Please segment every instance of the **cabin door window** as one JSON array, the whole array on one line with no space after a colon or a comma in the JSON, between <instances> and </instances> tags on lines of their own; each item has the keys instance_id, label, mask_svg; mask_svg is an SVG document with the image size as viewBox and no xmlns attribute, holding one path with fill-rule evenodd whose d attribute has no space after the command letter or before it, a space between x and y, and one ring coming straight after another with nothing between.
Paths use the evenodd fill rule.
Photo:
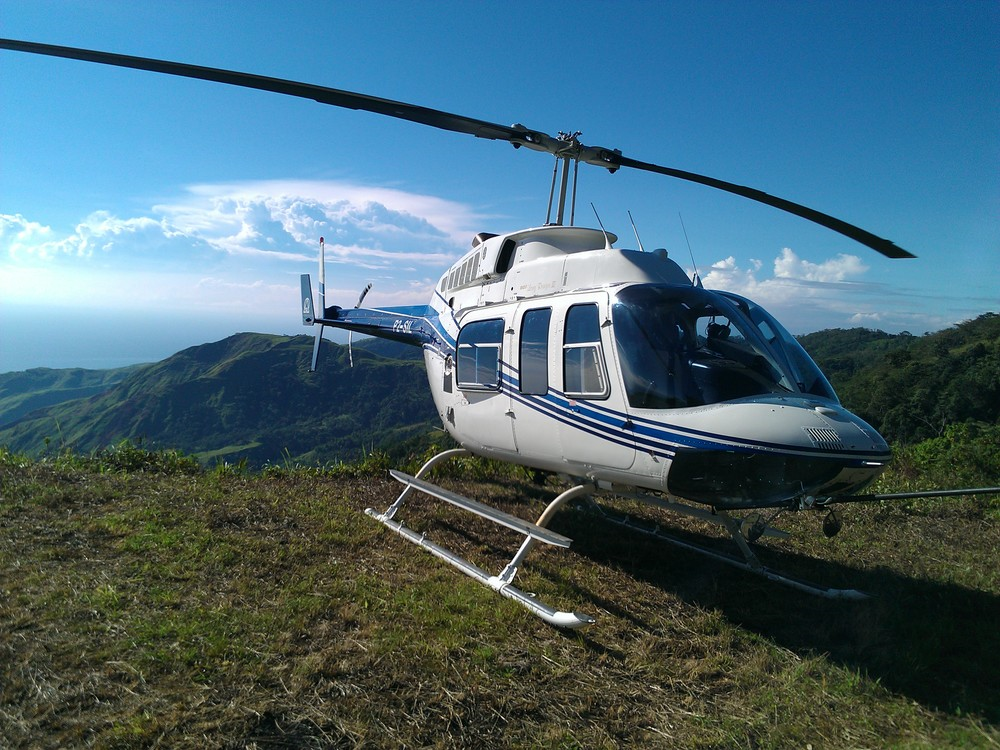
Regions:
<instances>
[{"instance_id":1,"label":"cabin door window","mask_svg":"<svg viewBox=\"0 0 1000 750\"><path fill-rule=\"evenodd\" d=\"M464 390L500 390L500 357L504 328L502 318L472 322L462 328L457 341L457 379L458 387Z\"/></svg>"},{"instance_id":2,"label":"cabin door window","mask_svg":"<svg viewBox=\"0 0 1000 750\"><path fill-rule=\"evenodd\" d=\"M519 350L519 389L522 394L537 395L545 395L548 391L548 343L551 308L527 310L522 317Z\"/></svg>"},{"instance_id":3,"label":"cabin door window","mask_svg":"<svg viewBox=\"0 0 1000 750\"><path fill-rule=\"evenodd\" d=\"M608 380L603 357L598 304L579 304L571 306L567 312L564 332L563 357L564 392L569 397L578 398L603 399L609 395Z\"/></svg>"}]
</instances>

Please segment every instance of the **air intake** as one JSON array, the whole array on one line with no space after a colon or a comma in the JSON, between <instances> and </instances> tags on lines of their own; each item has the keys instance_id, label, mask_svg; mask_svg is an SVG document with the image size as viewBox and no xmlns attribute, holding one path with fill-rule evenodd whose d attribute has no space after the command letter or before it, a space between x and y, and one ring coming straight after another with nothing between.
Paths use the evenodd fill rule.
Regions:
<instances>
[{"instance_id":1,"label":"air intake","mask_svg":"<svg viewBox=\"0 0 1000 750\"><path fill-rule=\"evenodd\" d=\"M817 447L825 450L838 451L846 449L837 430L830 428L821 428L805 427L804 429L813 444Z\"/></svg>"}]
</instances>

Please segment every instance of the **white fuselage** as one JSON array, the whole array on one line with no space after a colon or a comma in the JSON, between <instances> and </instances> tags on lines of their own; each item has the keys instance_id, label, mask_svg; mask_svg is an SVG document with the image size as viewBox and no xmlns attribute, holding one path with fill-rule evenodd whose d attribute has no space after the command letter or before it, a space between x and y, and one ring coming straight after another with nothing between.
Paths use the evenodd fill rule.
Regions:
<instances>
[{"instance_id":1,"label":"white fuselage","mask_svg":"<svg viewBox=\"0 0 1000 750\"><path fill-rule=\"evenodd\" d=\"M802 358L781 349L798 346L764 336L779 325L756 306L739 311L733 301L694 287L682 269L661 251L646 253L610 248L611 238L596 230L568 227L547 227L483 239L441 279L433 303L441 345L424 345L428 377L442 424L461 445L476 453L597 482L656 490L724 508L783 503L807 495L858 490L879 474L889 457L886 443L872 428L843 408L829 389L805 392ZM691 343L661 344L673 353L665 355L657 342L668 328ZM735 335L712 346L723 320Z\"/></svg>"}]
</instances>

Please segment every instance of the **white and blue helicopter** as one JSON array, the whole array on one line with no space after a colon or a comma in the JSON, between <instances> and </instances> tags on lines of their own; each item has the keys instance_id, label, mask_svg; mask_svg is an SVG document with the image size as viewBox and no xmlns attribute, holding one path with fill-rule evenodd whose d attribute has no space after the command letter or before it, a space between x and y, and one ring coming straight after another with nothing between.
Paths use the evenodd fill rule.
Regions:
<instances>
[{"instance_id":1,"label":"white and blue helicopter","mask_svg":"<svg viewBox=\"0 0 1000 750\"><path fill-rule=\"evenodd\" d=\"M879 495L861 495L891 461L890 448L876 430L843 407L823 373L786 329L757 303L730 292L707 290L661 250L631 250L614 248L617 237L604 230L573 226L578 165L595 165L611 172L627 167L703 184L787 211L856 240L891 258L915 257L887 240L813 209L747 187L626 157L618 150L583 145L577 133L552 136L518 125L506 126L415 105L309 84L181 63L0 38L0 48L107 64L254 88L375 113L548 153L555 158L546 225L507 233L475 235L470 251L442 275L427 306L361 308L367 288L353 309L326 305L322 238L317 305L308 274L301 278L302 323L318 327L311 365L315 370L324 328L333 327L422 347L433 399L444 428L461 447L436 454L415 476L390 472L406 487L387 511L366 511L386 526L556 626L575 629L595 621L586 614L555 610L513 584L528 553L539 543L568 547L572 540L548 528L557 511L570 502L582 504L612 522L642 531L779 583L828 598L864 598L855 589L830 589L765 568L750 545L762 536L784 536L769 524L780 510L827 510L823 531L833 536L842 524L830 506L837 503L1000 492L1000 487ZM433 484L425 478L431 467L470 453L568 477L570 487L553 499L534 523ZM523 543L500 573L492 574L407 527L395 517L413 491L438 498L524 535ZM607 493L723 525L739 552L731 555L683 541L604 508L595 501Z\"/></svg>"}]
</instances>

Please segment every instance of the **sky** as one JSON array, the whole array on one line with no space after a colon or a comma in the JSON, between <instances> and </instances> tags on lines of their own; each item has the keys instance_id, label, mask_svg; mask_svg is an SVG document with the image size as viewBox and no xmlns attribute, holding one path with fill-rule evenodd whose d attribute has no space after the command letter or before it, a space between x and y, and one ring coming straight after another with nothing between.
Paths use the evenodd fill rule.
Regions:
<instances>
[{"instance_id":1,"label":"sky","mask_svg":"<svg viewBox=\"0 0 1000 750\"><path fill-rule=\"evenodd\" d=\"M631 170L581 169L576 224L595 226L594 209L622 247L636 247L627 212L631 212L646 250L662 246L690 272L697 266L706 287L743 293L767 308L794 333L856 326L922 335L1000 308L1000 5L993 0L952 2L587 2L514 5L498 2L296 2L0 0L0 36L251 72L390 98L507 125L517 123L552 134L580 130L583 143L620 149L626 156L754 187L818 209L885 237L919 257L895 261L799 217L700 185ZM301 325L297 276L315 272L319 236L327 238L327 303L352 305L369 281L371 306L426 303L440 274L466 251L476 232L500 233L544 224L553 162L548 155L381 116L220 84L0 50L0 373L36 367L109 367L159 360L183 348L241 332L314 333Z\"/></svg>"}]
</instances>

